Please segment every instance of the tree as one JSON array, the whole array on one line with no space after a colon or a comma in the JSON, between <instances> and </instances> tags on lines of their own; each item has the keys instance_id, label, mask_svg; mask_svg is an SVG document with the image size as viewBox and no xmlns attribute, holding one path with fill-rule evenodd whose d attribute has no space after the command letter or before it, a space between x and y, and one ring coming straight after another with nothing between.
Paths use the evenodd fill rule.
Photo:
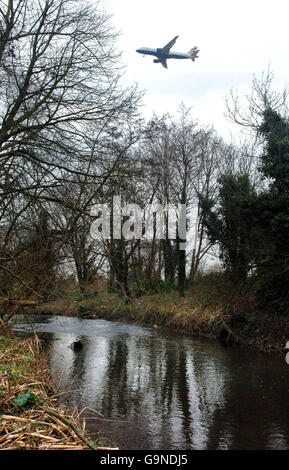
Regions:
<instances>
[{"instance_id":1,"label":"tree","mask_svg":"<svg viewBox=\"0 0 289 470\"><path fill-rule=\"evenodd\" d=\"M222 147L222 143L213 130L201 127L192 117L189 109L181 104L178 119L174 120L168 115L160 117L154 116L150 124L150 131L146 133L142 149L143 158L149 176L147 183L150 187L154 202L164 206L171 205L177 209L176 216L180 222L181 212L177 205L186 206L186 214L181 214L189 220L186 224L186 235L177 232L177 240L170 239L168 235L167 216L165 216L166 226L164 238L158 242L153 238L151 246L151 257L149 263L149 273L154 272L153 263L158 267L155 271L157 277L163 275L166 281L171 285L177 280L180 294L184 295L185 282L188 275L193 280L201 261L211 246L205 236L204 227L199 202L200 194L204 197L212 194L215 190Z\"/></svg>"},{"instance_id":2,"label":"tree","mask_svg":"<svg viewBox=\"0 0 289 470\"><path fill-rule=\"evenodd\" d=\"M58 214L64 208L71 211L68 225L63 231L66 237L78 223L84 211L89 211L89 197L84 204L79 204L79 199L66 198L65 186L71 191L81 193L83 186L95 187L94 195L103 185L111 172L115 172L126 146L119 148L118 158L108 155L113 141L115 146L119 138L118 127L125 121L133 128L137 117L137 105L140 95L135 87L124 89L118 84L121 72L118 62L119 56L114 46L115 34L106 15L97 4L93 5L87 1L67 0L5 0L0 2L0 193L1 236L0 245L1 257L0 270L14 257L13 251L15 234L23 218L35 209ZM135 137L131 129L130 142L135 142Z\"/></svg>"},{"instance_id":3,"label":"tree","mask_svg":"<svg viewBox=\"0 0 289 470\"><path fill-rule=\"evenodd\" d=\"M74 0L7 0L1 2L0 19L0 167L3 206L8 207L13 197L20 194L31 204L37 199L45 200L54 198L52 194L48 195L43 189L59 187L64 181L80 175L98 179L99 175L96 167L92 170L91 163L96 157L96 144L103 129L112 125L117 126L119 120L134 115L139 95L135 89L123 90L118 84L120 73L117 54L113 46L115 35L109 23L109 17L96 6Z\"/></svg>"},{"instance_id":4,"label":"tree","mask_svg":"<svg viewBox=\"0 0 289 470\"><path fill-rule=\"evenodd\" d=\"M173 189L175 169L173 162L174 148L175 148L174 141L174 124L171 119L167 114L161 117L153 116L146 133L142 148L144 167L149 176L147 183L146 183L150 190L151 197L149 196L147 202L159 204L163 207L176 204L177 200ZM149 269L150 277L156 271L156 275L160 278L163 270L165 281L172 286L175 280L177 263L176 243L175 240L171 240L168 235L168 215L166 212L164 216L164 239L157 240L155 230L154 231L151 247L151 257L149 261ZM152 263L158 263L156 270Z\"/></svg>"},{"instance_id":5,"label":"tree","mask_svg":"<svg viewBox=\"0 0 289 470\"><path fill-rule=\"evenodd\" d=\"M261 159L260 171L268 180L268 189L258 196L256 203L258 210L259 218L258 222L267 243L265 252L257 267L257 271L259 278L259 285L260 299L273 307L276 312L289 313L288 291L289 279L289 245L288 240L289 218L289 126L287 117L268 107L263 114L263 121L259 128L259 133L265 138L265 144Z\"/></svg>"},{"instance_id":6,"label":"tree","mask_svg":"<svg viewBox=\"0 0 289 470\"><path fill-rule=\"evenodd\" d=\"M228 174L222 176L219 181L219 193L217 201L206 199L202 199L202 208L205 225L208 237L213 244L218 243L220 251L220 257L224 265L226 270L236 284L242 281L246 280L250 266L250 257L251 253L250 246L251 222L247 210L248 199L251 197L252 193L248 175L236 175ZM216 201L218 203L215 211Z\"/></svg>"},{"instance_id":7,"label":"tree","mask_svg":"<svg viewBox=\"0 0 289 470\"><path fill-rule=\"evenodd\" d=\"M261 165L260 170L265 177L270 179L269 180L270 187L273 192L275 191L279 194L287 195L289 191L289 126L287 118L281 115L271 107L264 109L263 116L263 121L258 130L259 134L265 138L265 147L261 157Z\"/></svg>"},{"instance_id":8,"label":"tree","mask_svg":"<svg viewBox=\"0 0 289 470\"><path fill-rule=\"evenodd\" d=\"M284 313L289 313L288 291L289 275L288 252L289 198L289 132L287 98L288 93L286 88L281 92L272 92L272 85L273 75L269 69L268 74L263 74L260 81L254 77L251 95L247 97L247 111L242 110L236 97L228 105L228 116L235 122L252 131L260 146L259 171L264 181L263 189L251 199L250 204L251 218L254 222L255 230L259 234L255 237L254 262L258 283L258 298L261 306L275 312Z\"/></svg>"}]
</instances>

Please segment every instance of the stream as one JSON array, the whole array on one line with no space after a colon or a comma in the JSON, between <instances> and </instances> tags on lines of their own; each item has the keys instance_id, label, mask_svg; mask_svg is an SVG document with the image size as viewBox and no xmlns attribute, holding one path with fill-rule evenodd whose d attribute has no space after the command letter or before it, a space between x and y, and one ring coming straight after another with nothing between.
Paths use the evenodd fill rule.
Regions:
<instances>
[{"instance_id":1,"label":"stream","mask_svg":"<svg viewBox=\"0 0 289 470\"><path fill-rule=\"evenodd\" d=\"M282 356L271 356L246 350L237 346L223 346L217 342L199 339L159 329L148 328L117 322L111 322L100 319L85 319L57 316L30 316L35 329L49 351L49 365L53 380L60 390L69 392L62 395L62 400L70 406L85 410L83 414L87 421L88 431L96 433L99 428L108 435L116 445L125 450L138 449L156 450L221 449L289 449L289 367ZM16 332L31 334L31 326L22 320L15 325ZM79 351L74 351L70 344L79 339L84 347ZM104 415L105 422L94 410Z\"/></svg>"}]
</instances>

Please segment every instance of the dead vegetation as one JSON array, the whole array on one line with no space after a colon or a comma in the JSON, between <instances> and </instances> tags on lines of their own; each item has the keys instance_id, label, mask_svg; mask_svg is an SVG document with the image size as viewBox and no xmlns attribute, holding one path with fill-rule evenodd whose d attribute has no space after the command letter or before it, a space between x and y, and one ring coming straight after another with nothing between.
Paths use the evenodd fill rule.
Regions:
<instances>
[{"instance_id":1,"label":"dead vegetation","mask_svg":"<svg viewBox=\"0 0 289 470\"><path fill-rule=\"evenodd\" d=\"M11 338L0 335L0 450L17 450L21 449L30 450L113 450L114 448L100 446L102 438L100 431L93 439L86 432L85 428L86 424L81 411L70 412L59 405L59 397L50 380L45 359L39 351L39 343L35 338L26 340Z\"/></svg>"}]
</instances>

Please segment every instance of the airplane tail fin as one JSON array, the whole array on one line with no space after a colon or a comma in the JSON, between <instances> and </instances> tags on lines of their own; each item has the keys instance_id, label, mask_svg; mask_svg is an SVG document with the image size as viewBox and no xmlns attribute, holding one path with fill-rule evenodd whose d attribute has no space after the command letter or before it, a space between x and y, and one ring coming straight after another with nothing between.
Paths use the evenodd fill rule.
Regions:
<instances>
[{"instance_id":1,"label":"airplane tail fin","mask_svg":"<svg viewBox=\"0 0 289 470\"><path fill-rule=\"evenodd\" d=\"M194 61L196 61L194 60L200 56L196 55L199 53L199 49L196 47L193 48L188 51L190 52L188 52L191 57L191 60Z\"/></svg>"}]
</instances>

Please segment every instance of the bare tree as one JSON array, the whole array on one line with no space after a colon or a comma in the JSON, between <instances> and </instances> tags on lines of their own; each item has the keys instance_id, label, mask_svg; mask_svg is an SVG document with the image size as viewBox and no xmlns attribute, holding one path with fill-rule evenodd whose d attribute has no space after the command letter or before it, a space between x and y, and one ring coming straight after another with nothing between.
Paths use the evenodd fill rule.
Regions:
<instances>
[{"instance_id":1,"label":"bare tree","mask_svg":"<svg viewBox=\"0 0 289 470\"><path fill-rule=\"evenodd\" d=\"M132 127L137 114L137 105L140 95L135 87L124 89L119 85L121 71L118 62L119 56L114 47L115 34L106 15L98 5L87 1L63 0L9 0L0 2L0 160L1 270L13 256L14 242L17 224L34 208L42 208L49 213L52 207L65 207L71 210L70 226L76 226L83 210L87 209L79 203L79 199L65 198L65 186L81 194L85 184L101 188L111 172L116 170L118 159L109 157L108 152L111 139L117 144L117 129L123 121L130 122ZM104 165L104 154L109 159ZM131 142L135 138L131 130ZM76 203L76 208L70 205Z\"/></svg>"},{"instance_id":2,"label":"bare tree","mask_svg":"<svg viewBox=\"0 0 289 470\"><path fill-rule=\"evenodd\" d=\"M288 115L287 98L288 100L288 90L285 86L282 92L272 92L272 87L274 75L269 66L267 71L262 73L260 80L253 74L252 84L250 88L250 94L245 95L245 99L241 100L236 90L231 90L230 94L226 98L226 116L228 120L236 124L241 125L243 129L247 129L251 136L256 137L256 135L260 138L259 130L263 117L264 109L270 108Z\"/></svg>"}]
</instances>

